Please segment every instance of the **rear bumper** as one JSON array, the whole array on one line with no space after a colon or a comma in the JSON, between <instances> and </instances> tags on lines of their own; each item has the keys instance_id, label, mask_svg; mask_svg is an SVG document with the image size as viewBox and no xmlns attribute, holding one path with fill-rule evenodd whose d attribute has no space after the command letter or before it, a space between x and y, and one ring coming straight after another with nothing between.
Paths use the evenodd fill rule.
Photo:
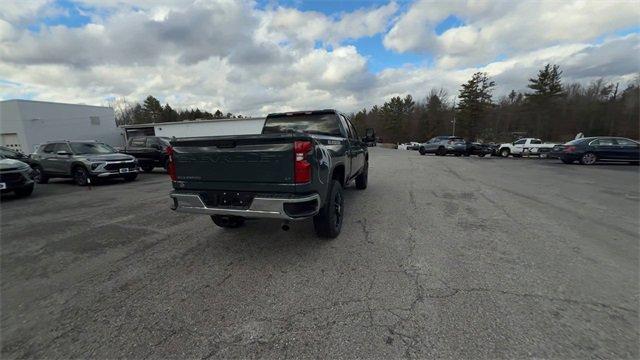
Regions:
<instances>
[{"instance_id":1,"label":"rear bumper","mask_svg":"<svg viewBox=\"0 0 640 360\"><path fill-rule=\"evenodd\" d=\"M320 196L316 194L307 195L299 197L262 197L258 196L254 197L249 207L245 209L225 207L208 207L198 194L173 192L170 196L174 201L170 209L180 212L210 215L238 216L246 218L266 218L286 220L297 220L307 218L317 214L321 206Z\"/></svg>"}]
</instances>

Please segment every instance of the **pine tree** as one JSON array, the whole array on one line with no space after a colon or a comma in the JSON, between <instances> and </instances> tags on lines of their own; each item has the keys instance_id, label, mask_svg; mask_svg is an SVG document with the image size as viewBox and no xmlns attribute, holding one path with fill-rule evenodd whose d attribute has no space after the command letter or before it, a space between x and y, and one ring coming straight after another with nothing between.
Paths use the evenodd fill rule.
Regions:
<instances>
[{"instance_id":1,"label":"pine tree","mask_svg":"<svg viewBox=\"0 0 640 360\"><path fill-rule=\"evenodd\" d=\"M557 111L557 100L563 97L565 94L561 81L562 72L557 65L546 64L543 69L539 70L537 78L530 78L527 87L533 90L533 93L527 93L525 96L528 102L529 109L535 121L534 135L545 138L551 135L550 128L552 127L551 120L551 114Z\"/></svg>"},{"instance_id":2,"label":"pine tree","mask_svg":"<svg viewBox=\"0 0 640 360\"><path fill-rule=\"evenodd\" d=\"M159 101L154 96L149 95L144 102L143 108L144 116L147 122L157 122L161 121L162 107Z\"/></svg>"},{"instance_id":3,"label":"pine tree","mask_svg":"<svg viewBox=\"0 0 640 360\"><path fill-rule=\"evenodd\" d=\"M543 69L539 70L537 78L530 78L527 87L535 91L532 93L525 94L526 98L531 101L538 102L544 101L565 95L561 81L562 70L561 72L558 65L546 64Z\"/></svg>"},{"instance_id":4,"label":"pine tree","mask_svg":"<svg viewBox=\"0 0 640 360\"><path fill-rule=\"evenodd\" d=\"M160 120L162 122L171 122L178 121L178 115L176 111L172 109L170 105L168 103L163 107Z\"/></svg>"},{"instance_id":5,"label":"pine tree","mask_svg":"<svg viewBox=\"0 0 640 360\"><path fill-rule=\"evenodd\" d=\"M492 89L495 85L495 82L490 80L486 73L476 72L467 83L463 84L461 90L459 90L459 98L458 109L459 113L458 120L458 127L461 133L473 140L477 138L479 131L479 124L491 108L493 104L492 101Z\"/></svg>"}]
</instances>

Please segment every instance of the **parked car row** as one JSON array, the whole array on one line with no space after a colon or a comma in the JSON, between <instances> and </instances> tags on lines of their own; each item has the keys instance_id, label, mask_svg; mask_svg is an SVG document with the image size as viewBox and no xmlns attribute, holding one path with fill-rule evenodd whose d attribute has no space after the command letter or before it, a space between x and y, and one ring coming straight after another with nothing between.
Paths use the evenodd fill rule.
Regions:
<instances>
[{"instance_id":1,"label":"parked car row","mask_svg":"<svg viewBox=\"0 0 640 360\"><path fill-rule=\"evenodd\" d=\"M127 182L134 181L140 171L150 172L156 167L167 167L168 162L166 149L169 145L169 138L148 136L131 138L125 148L118 150L106 144L95 141L51 141L40 145L34 153L28 156L20 152L4 147L0 147L0 190L3 194L13 192L20 197L30 195L33 191L35 183L44 184L54 178L72 178L76 184L83 186L88 185L100 179L111 178L121 178Z\"/></svg>"},{"instance_id":2,"label":"parked car row","mask_svg":"<svg viewBox=\"0 0 640 360\"><path fill-rule=\"evenodd\" d=\"M495 144L484 144L467 141L460 137L448 136L437 136L419 146L418 152L423 155L430 153L441 156L452 154L458 156L465 156L476 155L481 156L492 155L520 157L524 155L531 155L543 157L558 158L567 165L576 162L585 165L590 165L600 161L625 161L636 164L640 161L640 143L630 139L619 137L591 137L575 139L565 144L543 143L540 139L532 138L522 138L511 143Z\"/></svg>"},{"instance_id":3,"label":"parked car row","mask_svg":"<svg viewBox=\"0 0 640 360\"><path fill-rule=\"evenodd\" d=\"M449 136L437 136L418 146L418 151L421 155L432 154L440 156L451 154L458 156L467 156L476 155L481 157L494 154L496 150L494 145L468 141L461 137Z\"/></svg>"}]
</instances>

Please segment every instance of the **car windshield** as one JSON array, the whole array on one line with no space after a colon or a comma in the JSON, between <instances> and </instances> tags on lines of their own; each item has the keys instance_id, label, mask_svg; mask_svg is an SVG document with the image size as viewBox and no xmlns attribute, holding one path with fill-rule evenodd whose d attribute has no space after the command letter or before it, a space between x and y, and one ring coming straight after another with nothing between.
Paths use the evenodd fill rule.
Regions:
<instances>
[{"instance_id":1,"label":"car windshield","mask_svg":"<svg viewBox=\"0 0 640 360\"><path fill-rule=\"evenodd\" d=\"M70 146L74 154L80 155L85 154L103 154L116 153L117 151L110 146L102 143L69 143Z\"/></svg>"},{"instance_id":2,"label":"car windshield","mask_svg":"<svg viewBox=\"0 0 640 360\"><path fill-rule=\"evenodd\" d=\"M338 118L335 114L301 114L303 115L281 116L271 117L266 119L262 132L263 134L284 133L288 131L299 131L314 134L318 134L336 136L341 136Z\"/></svg>"},{"instance_id":3,"label":"car windshield","mask_svg":"<svg viewBox=\"0 0 640 360\"><path fill-rule=\"evenodd\" d=\"M581 139L576 139L568 142L564 145L577 145L585 141L587 139L583 138L579 138Z\"/></svg>"}]
</instances>

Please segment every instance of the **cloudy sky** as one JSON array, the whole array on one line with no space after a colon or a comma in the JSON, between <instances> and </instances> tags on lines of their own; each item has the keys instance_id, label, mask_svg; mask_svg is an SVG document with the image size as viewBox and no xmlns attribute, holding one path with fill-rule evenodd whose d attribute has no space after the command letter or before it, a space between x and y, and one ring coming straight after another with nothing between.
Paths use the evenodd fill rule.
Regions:
<instances>
[{"instance_id":1,"label":"cloudy sky","mask_svg":"<svg viewBox=\"0 0 640 360\"><path fill-rule=\"evenodd\" d=\"M560 64L566 81L587 83L599 77L627 84L640 70L640 3L636 1L598 0L586 1L485 1L479 0L457 1L431 0L399 1L195 0L8 0L0 8L0 99L18 98L102 105L123 97L130 101L138 101L151 94L175 107L193 107L258 116L274 111L333 107L349 112L381 103L392 96L410 94L419 99L424 98L429 89L443 87L453 96L474 71L487 71L497 82L496 97L508 93L511 89L524 90L528 79L547 62Z\"/></svg>"}]
</instances>

